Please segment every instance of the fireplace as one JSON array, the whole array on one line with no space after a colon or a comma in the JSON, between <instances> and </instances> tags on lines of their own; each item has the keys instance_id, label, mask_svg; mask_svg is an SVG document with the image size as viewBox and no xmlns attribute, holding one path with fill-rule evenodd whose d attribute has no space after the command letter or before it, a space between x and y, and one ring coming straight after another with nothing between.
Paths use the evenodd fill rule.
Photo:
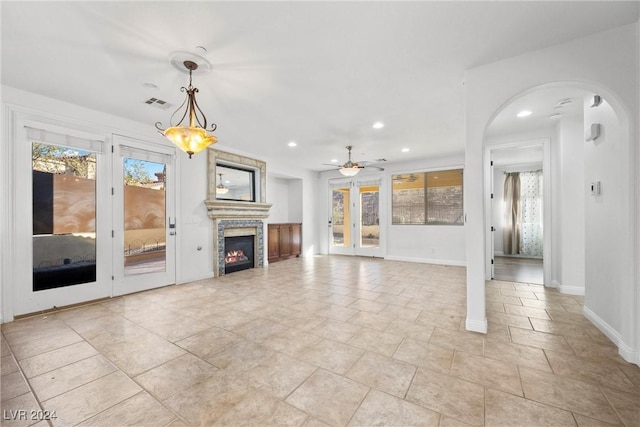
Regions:
<instances>
[{"instance_id":1,"label":"fireplace","mask_svg":"<svg viewBox=\"0 0 640 427\"><path fill-rule=\"evenodd\" d=\"M225 237L224 250L225 254L224 261L224 270L225 274L252 268L254 268L254 248L255 236L233 236L231 237Z\"/></svg>"}]
</instances>

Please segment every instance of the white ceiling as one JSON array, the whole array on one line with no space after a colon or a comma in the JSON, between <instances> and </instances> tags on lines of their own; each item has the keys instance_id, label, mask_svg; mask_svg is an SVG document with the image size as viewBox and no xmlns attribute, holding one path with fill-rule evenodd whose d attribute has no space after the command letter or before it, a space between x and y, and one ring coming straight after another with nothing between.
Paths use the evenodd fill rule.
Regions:
<instances>
[{"instance_id":1,"label":"white ceiling","mask_svg":"<svg viewBox=\"0 0 640 427\"><path fill-rule=\"evenodd\" d=\"M168 55L176 50L202 54L212 65L212 72L194 75L194 85L200 89L198 100L209 121L217 123L218 148L239 150L259 156L283 156L314 170L331 169L323 164L334 158L346 162L346 145L355 145L353 159L398 161L459 153L464 150L464 70L639 20L637 1L497 2L236 2L1 2L2 83L4 84L152 125L159 120L167 127L172 112L184 99L179 87L187 85L188 77L171 66ZM152 96L175 105L167 111L143 103ZM387 126L375 131L371 125L380 119ZM297 141L297 148L288 148L289 141ZM408 153L400 153L403 147L411 148Z\"/></svg>"}]
</instances>

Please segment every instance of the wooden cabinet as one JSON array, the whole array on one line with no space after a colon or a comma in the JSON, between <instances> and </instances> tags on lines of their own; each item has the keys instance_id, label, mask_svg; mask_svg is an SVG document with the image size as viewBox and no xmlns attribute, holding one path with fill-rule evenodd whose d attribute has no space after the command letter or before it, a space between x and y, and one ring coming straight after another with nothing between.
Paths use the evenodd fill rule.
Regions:
<instances>
[{"instance_id":1,"label":"wooden cabinet","mask_svg":"<svg viewBox=\"0 0 640 427\"><path fill-rule=\"evenodd\" d=\"M301 253L301 223L287 223L285 224L268 224L268 261L273 262L299 256Z\"/></svg>"}]
</instances>

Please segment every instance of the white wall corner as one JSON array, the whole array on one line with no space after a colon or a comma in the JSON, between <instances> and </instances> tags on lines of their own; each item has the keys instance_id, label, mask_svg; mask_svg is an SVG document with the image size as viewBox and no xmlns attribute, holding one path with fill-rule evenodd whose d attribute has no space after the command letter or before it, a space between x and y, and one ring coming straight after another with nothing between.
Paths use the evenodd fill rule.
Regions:
<instances>
[{"instance_id":1,"label":"white wall corner","mask_svg":"<svg viewBox=\"0 0 640 427\"><path fill-rule=\"evenodd\" d=\"M474 320L467 317L465 326L468 331L476 332L486 334L488 330L488 328L487 319L485 318L482 320Z\"/></svg>"},{"instance_id":2,"label":"white wall corner","mask_svg":"<svg viewBox=\"0 0 640 427\"><path fill-rule=\"evenodd\" d=\"M604 334L617 346L619 355L625 360L640 366L640 349L635 349L622 341L621 335L591 310L586 306L584 306L583 311L584 316L590 321Z\"/></svg>"},{"instance_id":3,"label":"white wall corner","mask_svg":"<svg viewBox=\"0 0 640 427\"><path fill-rule=\"evenodd\" d=\"M558 281L554 279L554 281L553 279L549 285L544 284L546 286L551 288L560 289L562 285Z\"/></svg>"}]
</instances>

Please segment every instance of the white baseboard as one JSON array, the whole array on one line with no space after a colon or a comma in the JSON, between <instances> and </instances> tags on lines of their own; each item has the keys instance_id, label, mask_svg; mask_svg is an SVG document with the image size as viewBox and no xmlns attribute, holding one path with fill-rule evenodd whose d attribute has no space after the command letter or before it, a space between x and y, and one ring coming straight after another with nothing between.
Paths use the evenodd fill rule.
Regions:
<instances>
[{"instance_id":1,"label":"white baseboard","mask_svg":"<svg viewBox=\"0 0 640 427\"><path fill-rule=\"evenodd\" d=\"M628 362L633 363L640 366L640 349L634 349L622 341L622 338L620 334L602 319L586 306L584 306L583 311L584 316L590 321L604 334L617 346L619 355Z\"/></svg>"},{"instance_id":2,"label":"white baseboard","mask_svg":"<svg viewBox=\"0 0 640 427\"><path fill-rule=\"evenodd\" d=\"M486 334L488 330L488 326L486 318L482 321L478 320L474 320L467 318L465 324L465 328L470 331Z\"/></svg>"},{"instance_id":3,"label":"white baseboard","mask_svg":"<svg viewBox=\"0 0 640 427\"><path fill-rule=\"evenodd\" d=\"M443 265L458 266L462 266L462 267L466 266L466 262L462 261L454 260L432 259L426 258L406 257L398 256L385 256L383 259L393 261L400 261L420 263L433 264Z\"/></svg>"},{"instance_id":4,"label":"white baseboard","mask_svg":"<svg viewBox=\"0 0 640 427\"><path fill-rule=\"evenodd\" d=\"M551 284L547 287L558 289L562 286L561 285L558 281L554 280L552 280Z\"/></svg>"}]
</instances>

